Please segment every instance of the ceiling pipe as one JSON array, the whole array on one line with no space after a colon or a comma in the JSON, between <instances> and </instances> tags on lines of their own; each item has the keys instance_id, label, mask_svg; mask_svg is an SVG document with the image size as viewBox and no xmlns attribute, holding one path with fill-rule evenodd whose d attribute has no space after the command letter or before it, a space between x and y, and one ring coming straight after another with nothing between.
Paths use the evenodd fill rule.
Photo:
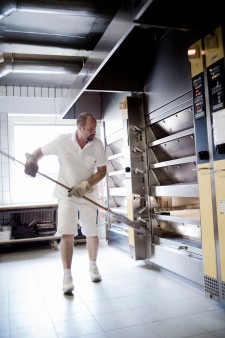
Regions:
<instances>
[{"instance_id":1,"label":"ceiling pipe","mask_svg":"<svg viewBox=\"0 0 225 338\"><path fill-rule=\"evenodd\" d=\"M0 54L3 53L27 54L29 50L33 50L31 54L40 55L46 55L70 57L80 57L87 58L92 54L92 50L87 50L70 48L62 46L53 46L47 45L49 46L38 44L18 43L12 42L14 41L5 40L0 38Z\"/></svg>"},{"instance_id":2,"label":"ceiling pipe","mask_svg":"<svg viewBox=\"0 0 225 338\"><path fill-rule=\"evenodd\" d=\"M25 1L21 0L14 1L0 0L0 20L1 20L10 15L16 11L23 11L36 12L50 14L67 14L81 16L91 16L99 18L102 17L111 19L113 9L116 13L118 6L117 0L109 3L104 0L83 1L65 0L59 0L61 1L53 0L47 0L49 1L41 0L29 0Z\"/></svg>"},{"instance_id":3,"label":"ceiling pipe","mask_svg":"<svg viewBox=\"0 0 225 338\"><path fill-rule=\"evenodd\" d=\"M1 55L0 53L0 78L5 76L9 74L12 70L12 64L10 65L9 63L5 62L5 60L2 53Z\"/></svg>"},{"instance_id":4,"label":"ceiling pipe","mask_svg":"<svg viewBox=\"0 0 225 338\"><path fill-rule=\"evenodd\" d=\"M1 78L12 72L13 73L22 73L55 74L63 74L67 73L72 74L78 74L82 68L83 64L82 62L70 63L63 61L62 62L50 60L46 61L47 60L33 60L15 59L15 55L11 53L5 53L0 55L0 78Z\"/></svg>"}]
</instances>

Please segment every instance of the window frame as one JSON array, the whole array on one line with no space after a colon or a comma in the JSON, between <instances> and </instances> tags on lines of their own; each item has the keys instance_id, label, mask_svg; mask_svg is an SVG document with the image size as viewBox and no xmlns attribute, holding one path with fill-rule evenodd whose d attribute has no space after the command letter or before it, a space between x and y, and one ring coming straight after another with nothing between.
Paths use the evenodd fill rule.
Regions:
<instances>
[{"instance_id":1,"label":"window frame","mask_svg":"<svg viewBox=\"0 0 225 338\"><path fill-rule=\"evenodd\" d=\"M33 116L31 115L26 115L8 114L8 134L9 154L16 159L15 148L15 135L14 130L15 126L37 126L37 128L45 126L49 127L60 126L64 127L68 126L73 128L72 129L75 133L76 127L76 119L60 119L55 116L51 115L43 114ZM27 198L27 200L21 197L21 200L19 200L15 193L16 189L15 182L15 162L10 160L9 164L10 178L10 187L11 185L10 194L10 199L12 204L29 203L29 204L41 202L42 203L55 203L55 199L52 197L48 200L43 199L43 200L36 201L35 198ZM29 177L31 180L27 183L33 185L32 177ZM52 193L54 186L54 182L51 182L52 185ZM35 185L38 185L38 182L35 182ZM47 184L50 183L50 181L45 183ZM49 141L52 140L50 136ZM71 133L71 130L67 131ZM39 146L43 146L40 143ZM20 164L18 164L19 169ZM26 149L23 150L26 152ZM37 180L40 181L40 179Z\"/></svg>"}]
</instances>

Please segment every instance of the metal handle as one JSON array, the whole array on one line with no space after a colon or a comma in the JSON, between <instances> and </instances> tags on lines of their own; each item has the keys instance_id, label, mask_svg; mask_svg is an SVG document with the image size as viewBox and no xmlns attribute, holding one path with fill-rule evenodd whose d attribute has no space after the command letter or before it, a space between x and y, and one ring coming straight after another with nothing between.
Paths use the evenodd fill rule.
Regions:
<instances>
[{"instance_id":1,"label":"metal handle","mask_svg":"<svg viewBox=\"0 0 225 338\"><path fill-rule=\"evenodd\" d=\"M148 221L141 217L138 217L138 220L142 222L147 224L148 222Z\"/></svg>"},{"instance_id":2,"label":"metal handle","mask_svg":"<svg viewBox=\"0 0 225 338\"><path fill-rule=\"evenodd\" d=\"M137 174L140 173L141 174L145 174L145 171L141 169L139 169L138 167L133 171Z\"/></svg>"},{"instance_id":3,"label":"metal handle","mask_svg":"<svg viewBox=\"0 0 225 338\"><path fill-rule=\"evenodd\" d=\"M204 167L200 168L192 169L192 171L198 171L207 170L211 171L212 168Z\"/></svg>"},{"instance_id":4,"label":"metal handle","mask_svg":"<svg viewBox=\"0 0 225 338\"><path fill-rule=\"evenodd\" d=\"M192 169L193 171L197 171L208 170L210 174L211 173L224 172L225 172L225 169L223 169L215 170L211 168L207 168L203 167L205 168Z\"/></svg>"},{"instance_id":5,"label":"metal handle","mask_svg":"<svg viewBox=\"0 0 225 338\"><path fill-rule=\"evenodd\" d=\"M144 150L136 146L133 150L133 152L138 152L143 153L144 151Z\"/></svg>"},{"instance_id":6,"label":"metal handle","mask_svg":"<svg viewBox=\"0 0 225 338\"><path fill-rule=\"evenodd\" d=\"M134 198L132 199L136 200L145 199L145 200L149 197L147 196L142 196L136 195L132 197Z\"/></svg>"},{"instance_id":7,"label":"metal handle","mask_svg":"<svg viewBox=\"0 0 225 338\"><path fill-rule=\"evenodd\" d=\"M148 206L146 205L141 209L139 210L139 214L141 214L145 211Z\"/></svg>"},{"instance_id":8,"label":"metal handle","mask_svg":"<svg viewBox=\"0 0 225 338\"><path fill-rule=\"evenodd\" d=\"M133 131L137 131L142 133L143 132L142 128L138 127L140 126L134 125L133 127Z\"/></svg>"},{"instance_id":9,"label":"metal handle","mask_svg":"<svg viewBox=\"0 0 225 338\"><path fill-rule=\"evenodd\" d=\"M219 172L225 172L225 169L221 169L219 170L211 170L210 172L216 173Z\"/></svg>"},{"instance_id":10,"label":"metal handle","mask_svg":"<svg viewBox=\"0 0 225 338\"><path fill-rule=\"evenodd\" d=\"M182 246L182 245L178 247L178 250L185 250L185 252L188 248L188 246Z\"/></svg>"}]
</instances>

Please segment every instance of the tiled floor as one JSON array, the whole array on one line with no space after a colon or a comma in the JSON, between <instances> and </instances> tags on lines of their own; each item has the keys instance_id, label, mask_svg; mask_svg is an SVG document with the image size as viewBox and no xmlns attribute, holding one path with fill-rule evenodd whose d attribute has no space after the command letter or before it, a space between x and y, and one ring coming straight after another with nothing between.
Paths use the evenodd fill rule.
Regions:
<instances>
[{"instance_id":1,"label":"tiled floor","mask_svg":"<svg viewBox=\"0 0 225 338\"><path fill-rule=\"evenodd\" d=\"M85 244L80 244L74 248L74 259L73 272L75 283L75 289L74 296L65 296L62 292L62 270L59 250L53 250L46 246L38 247L34 249L16 250L12 247L11 251L0 251L0 338L50 338L57 337L70 338L74 337L103 338L154 338L159 337L170 338L193 337L198 338L225 337L225 309L216 302L206 297L202 291L174 278L148 266L142 261L133 261L128 254L114 247L108 245L103 239L100 246L98 264L103 280L99 283L92 283L89 279L87 254Z\"/></svg>"}]
</instances>

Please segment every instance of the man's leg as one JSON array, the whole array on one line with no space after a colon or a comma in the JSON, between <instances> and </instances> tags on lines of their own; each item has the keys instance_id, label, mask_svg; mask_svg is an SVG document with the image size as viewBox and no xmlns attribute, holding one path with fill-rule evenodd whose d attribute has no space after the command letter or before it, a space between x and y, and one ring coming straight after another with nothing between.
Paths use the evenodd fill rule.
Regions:
<instances>
[{"instance_id":1,"label":"man's leg","mask_svg":"<svg viewBox=\"0 0 225 338\"><path fill-rule=\"evenodd\" d=\"M74 235L62 235L60 246L61 256L64 271L63 288L63 292L66 293L71 293L74 289L73 281L71 271L73 254L74 244Z\"/></svg>"},{"instance_id":2,"label":"man's leg","mask_svg":"<svg viewBox=\"0 0 225 338\"><path fill-rule=\"evenodd\" d=\"M98 252L99 244L99 240L98 236L93 236L95 237L86 237L87 247L89 258L90 261L95 261L96 263Z\"/></svg>"},{"instance_id":3,"label":"man's leg","mask_svg":"<svg viewBox=\"0 0 225 338\"><path fill-rule=\"evenodd\" d=\"M97 282L101 281L101 276L98 270L98 268L96 264L99 246L99 240L98 236L95 236L91 237L86 237L87 247L89 259L89 265L90 263L89 270L92 282Z\"/></svg>"},{"instance_id":4,"label":"man's leg","mask_svg":"<svg viewBox=\"0 0 225 338\"><path fill-rule=\"evenodd\" d=\"M62 262L64 270L67 269L71 269L72 263L73 254L74 244L74 235L62 235L60 247L61 255Z\"/></svg>"},{"instance_id":5,"label":"man's leg","mask_svg":"<svg viewBox=\"0 0 225 338\"><path fill-rule=\"evenodd\" d=\"M60 245L61 258L64 272L63 283L63 293L71 293L74 289L72 276L71 271L73 255L74 245L74 237L77 232L77 224L76 217L78 210L75 199L76 198L65 198L59 199L58 204L58 219L57 232L62 235Z\"/></svg>"}]
</instances>

